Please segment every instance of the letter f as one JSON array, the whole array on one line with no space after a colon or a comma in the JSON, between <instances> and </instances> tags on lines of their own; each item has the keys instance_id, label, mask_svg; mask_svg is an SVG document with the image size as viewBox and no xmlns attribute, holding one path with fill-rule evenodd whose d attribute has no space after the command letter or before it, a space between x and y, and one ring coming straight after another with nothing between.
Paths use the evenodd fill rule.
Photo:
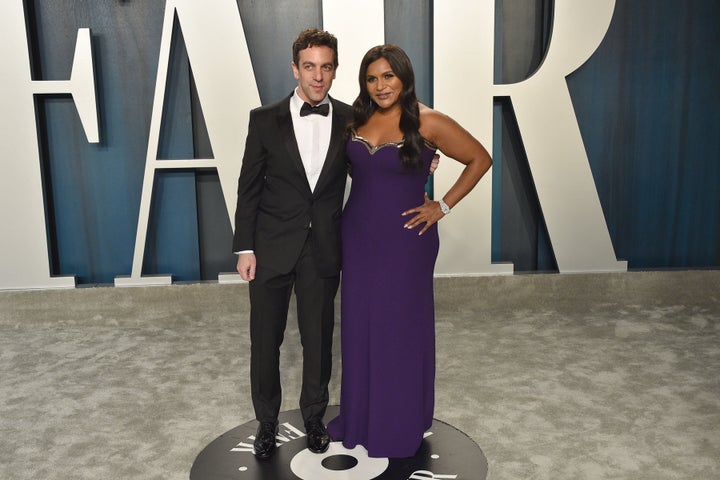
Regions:
<instances>
[{"instance_id":1,"label":"letter f","mask_svg":"<svg viewBox=\"0 0 720 480\"><path fill-rule=\"evenodd\" d=\"M70 81L34 81L31 76L25 16L22 0L14 0L0 5L0 31L5 32L0 47L0 78L2 102L0 117L0 157L3 163L3 171L0 177L0 224L4 225L4 233L0 237L0 289L75 287L75 277L51 277L46 223L34 96L38 94L71 94L73 98L89 143L97 143L99 137L89 29L79 29Z\"/></svg>"}]
</instances>

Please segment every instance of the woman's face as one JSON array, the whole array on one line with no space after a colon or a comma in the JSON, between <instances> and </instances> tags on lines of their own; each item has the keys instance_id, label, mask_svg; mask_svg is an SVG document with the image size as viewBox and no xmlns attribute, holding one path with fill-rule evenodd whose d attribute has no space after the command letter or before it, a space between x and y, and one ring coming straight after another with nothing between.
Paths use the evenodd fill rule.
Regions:
<instances>
[{"instance_id":1,"label":"woman's face","mask_svg":"<svg viewBox=\"0 0 720 480\"><path fill-rule=\"evenodd\" d=\"M384 58L381 58L369 64L366 73L365 82L367 91L371 99L377 104L380 109L387 109L396 105L403 90L403 86L402 82L393 71L388 61Z\"/></svg>"}]
</instances>

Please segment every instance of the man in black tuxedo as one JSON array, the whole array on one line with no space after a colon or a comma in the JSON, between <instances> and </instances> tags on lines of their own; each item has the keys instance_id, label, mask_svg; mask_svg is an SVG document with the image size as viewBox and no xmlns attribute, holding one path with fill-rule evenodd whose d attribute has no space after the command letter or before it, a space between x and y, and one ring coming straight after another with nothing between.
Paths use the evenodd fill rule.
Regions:
<instances>
[{"instance_id":1,"label":"man in black tuxedo","mask_svg":"<svg viewBox=\"0 0 720 480\"><path fill-rule=\"evenodd\" d=\"M328 402L328 384L330 380L334 321L334 299L338 290L340 269L340 220L346 180L345 130L351 118L351 107L328 96L338 66L337 41L333 35L314 28L301 33L294 43L292 69L299 85L291 95L278 102L250 111L249 130L239 179L233 248L239 255L237 269L243 279L248 281L251 306L251 385L253 405L259 425L254 445L257 458L268 458L274 453L281 397L279 366L279 350L284 336L291 293L294 287L297 300L297 313L303 351L303 373L300 406L306 429L308 449L319 454L326 451L330 441L322 421Z\"/></svg>"}]
</instances>

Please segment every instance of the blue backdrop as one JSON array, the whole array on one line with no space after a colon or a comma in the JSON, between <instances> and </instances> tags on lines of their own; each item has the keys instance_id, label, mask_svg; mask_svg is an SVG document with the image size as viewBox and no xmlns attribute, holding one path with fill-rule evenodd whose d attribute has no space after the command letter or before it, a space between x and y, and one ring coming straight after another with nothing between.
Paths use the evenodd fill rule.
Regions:
<instances>
[{"instance_id":1,"label":"blue backdrop","mask_svg":"<svg viewBox=\"0 0 720 480\"><path fill-rule=\"evenodd\" d=\"M617 257L628 260L630 269L720 267L720 129L718 85L720 81L720 2L705 0L643 2L618 0L609 32L595 55L567 80ZM80 284L112 283L116 275L130 274L164 11L163 1L137 2L56 0L52 2L26 1L34 79L68 79L77 28L92 28L100 118L101 144L87 145L72 102L67 96L39 97L38 110L53 275L77 275ZM230 250L232 234L215 172L162 172L156 185L143 273L172 273L175 280L215 279L218 272L233 271L235 259ZM552 270L556 268L510 106L498 99L494 183L493 261L513 261L517 271ZM267 103L288 94L295 85L289 67L291 39L306 26L322 26L321 0L259 2L238 0L262 103ZM538 66L549 37L553 2L540 0L497 0L497 82L521 81ZM180 30L175 34L159 158L206 158L210 150ZM432 1L397 0L385 3L386 40L406 48L415 66L421 100L432 105Z\"/></svg>"},{"instance_id":2,"label":"blue backdrop","mask_svg":"<svg viewBox=\"0 0 720 480\"><path fill-rule=\"evenodd\" d=\"M709 0L654 0L650 9L649 2L619 1L606 39L588 63L569 77L569 85L601 201L617 256L628 259L631 268L703 267L720 265L720 96L717 89L720 84L720 2Z\"/></svg>"}]
</instances>

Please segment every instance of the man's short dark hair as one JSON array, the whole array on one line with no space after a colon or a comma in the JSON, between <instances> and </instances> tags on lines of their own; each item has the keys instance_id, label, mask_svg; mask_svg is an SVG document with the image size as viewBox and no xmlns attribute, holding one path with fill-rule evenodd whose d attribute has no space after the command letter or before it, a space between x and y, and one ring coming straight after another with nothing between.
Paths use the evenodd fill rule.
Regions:
<instances>
[{"instance_id":1,"label":"man's short dark hair","mask_svg":"<svg viewBox=\"0 0 720 480\"><path fill-rule=\"evenodd\" d=\"M299 52L307 48L315 46L325 46L331 48L334 53L334 66L338 67L338 55L337 40L335 36L328 32L313 28L309 28L300 33L293 44L293 61L295 65L299 67Z\"/></svg>"}]
</instances>

